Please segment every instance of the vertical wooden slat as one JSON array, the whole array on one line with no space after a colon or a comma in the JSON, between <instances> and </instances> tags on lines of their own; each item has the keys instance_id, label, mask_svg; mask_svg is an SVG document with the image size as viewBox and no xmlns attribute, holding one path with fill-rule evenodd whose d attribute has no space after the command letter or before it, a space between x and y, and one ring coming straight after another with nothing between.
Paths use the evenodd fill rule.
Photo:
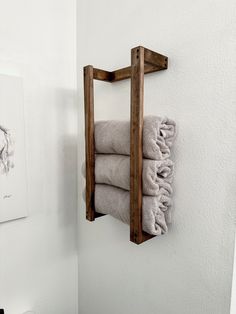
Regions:
<instances>
[{"instance_id":1,"label":"vertical wooden slat","mask_svg":"<svg viewBox=\"0 0 236 314\"><path fill-rule=\"evenodd\" d=\"M130 240L135 243L138 244L142 242L142 154L142 147L143 111L144 78L144 47L136 47L131 50L131 104L130 127Z\"/></svg>"},{"instance_id":2,"label":"vertical wooden slat","mask_svg":"<svg viewBox=\"0 0 236 314\"><path fill-rule=\"evenodd\" d=\"M94 193L95 193L95 175L94 171L95 161L94 133L94 98L93 75L93 66L89 65L84 68L84 92L85 128L86 155L86 217L89 221L93 221L95 218Z\"/></svg>"}]
</instances>

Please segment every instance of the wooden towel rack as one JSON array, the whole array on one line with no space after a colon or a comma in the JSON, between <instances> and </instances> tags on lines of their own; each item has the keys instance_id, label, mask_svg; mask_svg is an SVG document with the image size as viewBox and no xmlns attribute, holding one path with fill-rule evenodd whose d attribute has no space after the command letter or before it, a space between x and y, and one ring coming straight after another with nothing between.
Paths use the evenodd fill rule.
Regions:
<instances>
[{"instance_id":1,"label":"wooden towel rack","mask_svg":"<svg viewBox=\"0 0 236 314\"><path fill-rule=\"evenodd\" d=\"M104 216L95 211L94 197L95 191L95 155L94 132L94 86L93 79L109 82L111 83L126 79L131 78L131 100L130 123L130 241L139 244L153 237L142 230L142 163L143 157L142 140L143 122L144 74L160 71L168 68L168 58L162 55L141 46L131 49L131 66L113 71L111 72L95 68L91 65L84 66L84 94L85 116L85 130L86 152L86 218L90 221L94 221L97 217Z\"/></svg>"}]
</instances>

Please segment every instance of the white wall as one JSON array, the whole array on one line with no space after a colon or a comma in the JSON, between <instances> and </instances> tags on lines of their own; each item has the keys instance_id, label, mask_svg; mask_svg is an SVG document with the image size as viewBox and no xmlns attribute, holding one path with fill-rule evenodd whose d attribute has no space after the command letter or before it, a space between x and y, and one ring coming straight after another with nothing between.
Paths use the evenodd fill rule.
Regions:
<instances>
[{"instance_id":1,"label":"white wall","mask_svg":"<svg viewBox=\"0 0 236 314\"><path fill-rule=\"evenodd\" d=\"M28 159L29 197L30 216L26 219L0 224L0 308L6 308L6 314L20 314L27 310L31 309L40 314L77 314L77 259L76 236L77 230L76 223L77 191L76 187L77 113L75 101L76 79L76 48L75 44L76 36L76 0L70 0L10 0L6 1L0 0L0 73L21 76L24 80L27 155Z\"/></svg>"},{"instance_id":2,"label":"white wall","mask_svg":"<svg viewBox=\"0 0 236 314\"><path fill-rule=\"evenodd\" d=\"M236 312L236 244L235 242L234 257L234 265L233 270L234 268L233 275L232 289L231 294L231 310L230 314L235 314Z\"/></svg>"},{"instance_id":3,"label":"white wall","mask_svg":"<svg viewBox=\"0 0 236 314\"><path fill-rule=\"evenodd\" d=\"M236 42L235 15L236 4L234 0L166 1L150 0L145 2L140 0L100 1L80 0L78 10L78 70L80 102L79 145L79 166L84 158L84 134L83 113L82 66L88 64L110 70L130 64L130 49L140 44L169 56L169 69L162 73L149 75L145 79L145 114L167 115L175 119L179 127L178 136L174 150L174 159L176 163L173 223L168 234L137 246L129 242L129 228L110 217L101 218L92 224L85 220L85 207L80 194L79 201L79 304L80 314L135 314L174 314L228 314L230 310L230 298L232 274L236 199L236 144L236 106L235 95L236 77L235 46ZM129 81L112 84L96 82L96 119L129 118ZM79 181L79 192L84 187L84 180L80 174Z\"/></svg>"}]
</instances>

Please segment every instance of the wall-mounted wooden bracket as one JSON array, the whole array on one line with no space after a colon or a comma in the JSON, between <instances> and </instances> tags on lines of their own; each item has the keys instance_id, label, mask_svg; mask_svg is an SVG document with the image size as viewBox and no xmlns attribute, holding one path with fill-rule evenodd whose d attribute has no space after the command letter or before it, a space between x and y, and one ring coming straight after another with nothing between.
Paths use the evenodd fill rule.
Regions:
<instances>
[{"instance_id":1,"label":"wall-mounted wooden bracket","mask_svg":"<svg viewBox=\"0 0 236 314\"><path fill-rule=\"evenodd\" d=\"M113 71L107 71L95 68L92 65L84 66L84 94L85 116L85 130L86 152L86 217L89 221L93 221L98 217L103 216L95 211L94 197L95 189L95 154L94 131L94 88L93 79L109 82L111 83L126 79L131 78L131 100L130 123L130 240L135 243L139 244L153 237L142 230L142 162L143 158L142 145L143 119L144 74L160 71L168 68L168 58L162 55L141 46L131 49L131 66Z\"/></svg>"}]
</instances>

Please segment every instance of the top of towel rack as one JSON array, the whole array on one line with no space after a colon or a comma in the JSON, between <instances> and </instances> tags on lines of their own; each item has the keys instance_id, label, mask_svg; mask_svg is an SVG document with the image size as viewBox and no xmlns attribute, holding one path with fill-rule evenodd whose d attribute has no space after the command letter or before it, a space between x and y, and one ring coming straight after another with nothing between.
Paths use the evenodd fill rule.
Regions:
<instances>
[{"instance_id":1,"label":"top of towel rack","mask_svg":"<svg viewBox=\"0 0 236 314\"><path fill-rule=\"evenodd\" d=\"M93 221L98 217L103 216L95 211L94 197L95 189L95 162L94 127L94 87L93 80L95 79L113 83L125 79L131 78L131 100L130 123L130 240L135 243L139 244L153 237L142 230L142 161L143 157L142 144L143 120L143 105L144 83L144 74L160 71L168 68L168 58L165 56L141 46L139 46L131 49L131 66L119 69L111 72L96 68L90 65L84 67L84 93L85 115L85 130L86 152L86 217L89 221Z\"/></svg>"},{"instance_id":2,"label":"top of towel rack","mask_svg":"<svg viewBox=\"0 0 236 314\"><path fill-rule=\"evenodd\" d=\"M167 69L168 65L168 59L167 57L156 52L150 50L141 46L138 47L131 50L140 49L140 52L143 52L144 56L144 74L155 72L162 70ZM93 68L93 78L97 80L100 80L108 82L115 82L126 79L131 78L131 72L132 66L127 67L123 68L113 71L106 71L101 69L95 68Z\"/></svg>"}]
</instances>

